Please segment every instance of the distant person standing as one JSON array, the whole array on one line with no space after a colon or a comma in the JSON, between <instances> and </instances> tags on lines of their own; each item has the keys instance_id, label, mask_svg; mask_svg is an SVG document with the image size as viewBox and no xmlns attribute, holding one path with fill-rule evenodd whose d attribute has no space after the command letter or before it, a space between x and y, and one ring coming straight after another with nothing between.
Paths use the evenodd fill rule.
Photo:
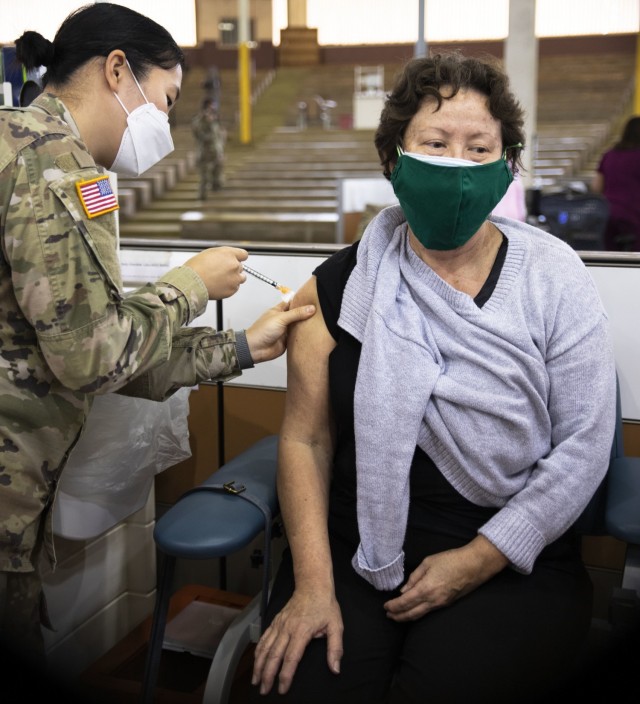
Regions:
<instances>
[{"instance_id":1,"label":"distant person standing","mask_svg":"<svg viewBox=\"0 0 640 704\"><path fill-rule=\"evenodd\" d=\"M211 66L207 71L206 77L202 84L205 98L208 98L214 101L216 108L221 104L221 94L222 84L219 72L217 66Z\"/></svg>"},{"instance_id":2,"label":"distant person standing","mask_svg":"<svg viewBox=\"0 0 640 704\"><path fill-rule=\"evenodd\" d=\"M603 154L595 176L591 184L591 191L604 195L610 206L609 219L605 234L605 242L607 250L620 251L640 251L640 117L633 117L627 121L621 139L609 150Z\"/></svg>"},{"instance_id":3,"label":"distant person standing","mask_svg":"<svg viewBox=\"0 0 640 704\"><path fill-rule=\"evenodd\" d=\"M221 124L215 102L212 98L205 98L202 104L202 110L192 119L192 131L198 145L198 161L200 169L200 177L199 196L200 200L206 199L208 190L218 191L223 185L224 175L224 151L226 139L226 131Z\"/></svg>"}]
</instances>

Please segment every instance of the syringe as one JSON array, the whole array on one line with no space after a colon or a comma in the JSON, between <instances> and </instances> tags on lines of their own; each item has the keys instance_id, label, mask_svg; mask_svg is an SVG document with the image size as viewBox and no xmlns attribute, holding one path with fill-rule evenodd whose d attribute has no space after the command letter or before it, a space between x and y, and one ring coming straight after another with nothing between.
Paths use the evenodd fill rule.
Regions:
<instances>
[{"instance_id":1,"label":"syringe","mask_svg":"<svg viewBox=\"0 0 640 704\"><path fill-rule=\"evenodd\" d=\"M274 280L269 278L263 274L243 264L244 271L272 286L278 290L283 294L289 294L292 292L291 289L285 286L278 283Z\"/></svg>"}]
</instances>

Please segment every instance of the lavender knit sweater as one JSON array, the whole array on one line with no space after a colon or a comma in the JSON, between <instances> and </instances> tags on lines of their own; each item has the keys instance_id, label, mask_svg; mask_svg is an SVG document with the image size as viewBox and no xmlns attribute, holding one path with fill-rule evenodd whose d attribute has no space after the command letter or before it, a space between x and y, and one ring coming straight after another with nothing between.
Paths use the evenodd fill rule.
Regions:
<instances>
[{"instance_id":1,"label":"lavender knit sweater","mask_svg":"<svg viewBox=\"0 0 640 704\"><path fill-rule=\"evenodd\" d=\"M521 223L497 217L491 219L508 239L508 252L497 284L489 300L479 309L471 297L446 284L411 250L402 208L394 205L382 211L369 226L359 247L357 263L345 287L339 325L362 343L354 401L357 481L357 514L361 542L352 563L357 572L380 590L392 589L404 581L403 546L409 502L409 471L416 444L424 450L459 493L477 505L501 508L479 531L507 556L516 570L529 574L539 552L575 522L607 470L615 418L615 366L606 317L592 279L577 254L559 239Z\"/></svg>"}]
</instances>

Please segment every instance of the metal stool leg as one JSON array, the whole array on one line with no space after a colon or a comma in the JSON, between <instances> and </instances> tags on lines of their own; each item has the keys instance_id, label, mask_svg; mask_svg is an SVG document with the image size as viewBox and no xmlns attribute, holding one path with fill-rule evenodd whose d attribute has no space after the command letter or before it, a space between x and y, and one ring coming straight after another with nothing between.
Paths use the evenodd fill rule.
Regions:
<instances>
[{"instance_id":1,"label":"metal stool leg","mask_svg":"<svg viewBox=\"0 0 640 704\"><path fill-rule=\"evenodd\" d=\"M206 683L203 699L203 704L228 704L236 669L249 643L258 641L260 633L260 612L261 594L258 594L240 613L231 623L226 630L217 648L211 665Z\"/></svg>"},{"instance_id":2,"label":"metal stool leg","mask_svg":"<svg viewBox=\"0 0 640 704\"><path fill-rule=\"evenodd\" d=\"M140 704L152 704L159 671L165 629L173 579L176 558L165 554L161 553L157 595L155 604L146 660L141 692Z\"/></svg>"}]
</instances>

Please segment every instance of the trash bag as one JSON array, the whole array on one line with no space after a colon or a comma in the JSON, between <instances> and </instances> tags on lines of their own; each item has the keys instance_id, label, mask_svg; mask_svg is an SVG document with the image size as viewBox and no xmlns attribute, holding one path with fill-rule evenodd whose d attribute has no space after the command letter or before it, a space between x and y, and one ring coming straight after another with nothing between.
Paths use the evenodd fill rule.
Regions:
<instances>
[{"instance_id":1,"label":"trash bag","mask_svg":"<svg viewBox=\"0 0 640 704\"><path fill-rule=\"evenodd\" d=\"M127 491L128 487L138 486L156 474L191 456L188 423L190 388L182 388L168 399L162 402L123 396L114 393L96 396L82 435L72 452L61 477L60 490L71 496L100 503L108 501L111 496Z\"/></svg>"}]
</instances>

